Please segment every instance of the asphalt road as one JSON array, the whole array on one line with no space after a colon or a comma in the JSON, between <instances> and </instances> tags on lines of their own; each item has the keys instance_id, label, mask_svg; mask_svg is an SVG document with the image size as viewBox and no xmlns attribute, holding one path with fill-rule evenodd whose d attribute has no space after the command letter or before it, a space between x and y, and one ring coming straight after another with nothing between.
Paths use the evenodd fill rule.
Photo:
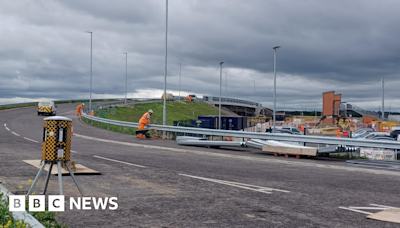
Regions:
<instances>
[{"instance_id":1,"label":"asphalt road","mask_svg":"<svg viewBox=\"0 0 400 228\"><path fill-rule=\"evenodd\" d=\"M340 206L368 206L372 204L400 207L400 173L348 167L343 159L322 158L304 159L284 158L262 153L258 150L240 149L213 149L177 146L174 141L162 140L139 140L131 136L100 129L81 122L76 116L76 104L58 105L58 115L62 115L73 119L75 136L72 137L72 160L89 168L99 171L102 175L78 175L77 179L81 184L86 196L95 197L118 197L119 208L115 211L105 210L68 210L59 215L60 220L72 227L400 227L396 224L366 219L365 214L339 209ZM0 180L10 191L24 193L17 187L22 185L25 191L30 187L29 179L34 179L38 169L21 161L41 158L41 149L43 116L37 116L35 107L0 111ZM80 196L70 176L63 176L64 192L67 198ZM58 195L58 183L57 176L52 176L49 185L48 193ZM44 184L45 174L43 174L35 190L37 195L41 192Z\"/></svg>"}]
</instances>

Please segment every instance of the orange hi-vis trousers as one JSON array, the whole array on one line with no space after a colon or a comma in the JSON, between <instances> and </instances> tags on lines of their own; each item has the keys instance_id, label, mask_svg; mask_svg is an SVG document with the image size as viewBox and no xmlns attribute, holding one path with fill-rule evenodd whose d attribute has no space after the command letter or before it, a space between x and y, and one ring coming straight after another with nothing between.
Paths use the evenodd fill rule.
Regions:
<instances>
[{"instance_id":1,"label":"orange hi-vis trousers","mask_svg":"<svg viewBox=\"0 0 400 228\"><path fill-rule=\"evenodd\" d=\"M139 124L138 130L144 130L144 126L147 125L141 122Z\"/></svg>"}]
</instances>

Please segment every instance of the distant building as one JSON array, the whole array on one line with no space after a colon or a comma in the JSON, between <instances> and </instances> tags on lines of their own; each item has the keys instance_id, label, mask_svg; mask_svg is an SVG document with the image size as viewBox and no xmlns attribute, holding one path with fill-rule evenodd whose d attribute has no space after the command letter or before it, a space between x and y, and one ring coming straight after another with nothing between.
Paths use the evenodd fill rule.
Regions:
<instances>
[{"instance_id":1,"label":"distant building","mask_svg":"<svg viewBox=\"0 0 400 228\"><path fill-rule=\"evenodd\" d=\"M326 116L327 118L323 120L323 123L329 125L333 124L334 122L334 118L329 118L329 116L337 115L338 117L341 101L341 94L336 94L336 96L334 91L329 91L331 92L327 92L323 93L323 109L322 116Z\"/></svg>"}]
</instances>

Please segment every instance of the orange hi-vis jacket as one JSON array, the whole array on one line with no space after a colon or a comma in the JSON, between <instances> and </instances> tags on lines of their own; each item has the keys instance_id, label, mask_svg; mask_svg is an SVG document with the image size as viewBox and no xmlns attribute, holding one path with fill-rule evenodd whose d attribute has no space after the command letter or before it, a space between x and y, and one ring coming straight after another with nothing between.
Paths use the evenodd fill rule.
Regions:
<instances>
[{"instance_id":1,"label":"orange hi-vis jacket","mask_svg":"<svg viewBox=\"0 0 400 228\"><path fill-rule=\"evenodd\" d=\"M150 122L150 116L149 112L146 112L141 118L139 122L145 124L149 124Z\"/></svg>"},{"instance_id":2,"label":"orange hi-vis jacket","mask_svg":"<svg viewBox=\"0 0 400 228\"><path fill-rule=\"evenodd\" d=\"M77 110L79 113L82 108L83 110L83 105L82 104L78 106L77 105Z\"/></svg>"}]
</instances>

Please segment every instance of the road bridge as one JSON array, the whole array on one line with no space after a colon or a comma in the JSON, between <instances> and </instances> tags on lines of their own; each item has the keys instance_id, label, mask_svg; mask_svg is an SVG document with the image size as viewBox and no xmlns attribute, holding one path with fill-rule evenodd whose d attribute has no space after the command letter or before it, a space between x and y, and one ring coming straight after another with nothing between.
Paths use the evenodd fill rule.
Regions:
<instances>
[{"instance_id":1,"label":"road bridge","mask_svg":"<svg viewBox=\"0 0 400 228\"><path fill-rule=\"evenodd\" d=\"M362 116L370 116L378 120L383 120L381 114L377 113L379 112L372 111L368 111L361 108L353 104L342 102L340 105L340 106L339 110L342 115L348 115L350 111L351 112L354 112Z\"/></svg>"},{"instance_id":2,"label":"road bridge","mask_svg":"<svg viewBox=\"0 0 400 228\"><path fill-rule=\"evenodd\" d=\"M221 97L221 106L239 115L244 116L257 116L255 115L260 114L263 109L262 104L257 102L249 101L240 99L224 97ZM219 106L219 97L213 96L203 96L203 101L216 106Z\"/></svg>"}]
</instances>

